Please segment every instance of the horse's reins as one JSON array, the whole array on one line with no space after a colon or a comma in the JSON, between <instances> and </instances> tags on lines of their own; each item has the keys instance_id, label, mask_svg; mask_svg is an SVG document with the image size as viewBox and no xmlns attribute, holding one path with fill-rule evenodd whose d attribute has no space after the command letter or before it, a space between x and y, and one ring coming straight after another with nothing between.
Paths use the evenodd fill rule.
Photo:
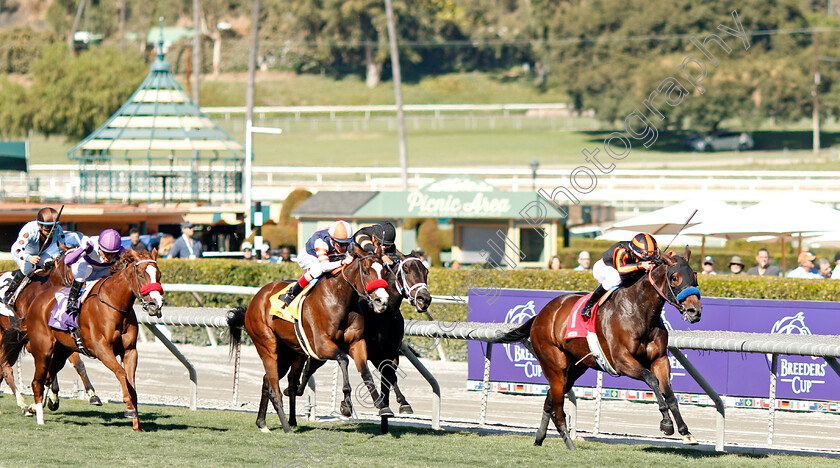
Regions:
<instances>
[{"instance_id":1,"label":"horse's reins","mask_svg":"<svg viewBox=\"0 0 840 468\"><path fill-rule=\"evenodd\" d=\"M149 283L139 288L135 287L135 282L139 282L137 270L137 266L142 263L153 263L157 266L156 260L146 259L133 262L135 281L132 281L128 275L126 265L123 265L122 271L136 299L140 301L142 307L146 310L150 302L144 300L143 296L148 294L153 291L163 292L161 284L157 282ZM113 309L123 314L127 314L130 312L120 309L104 300L99 293L105 282L104 280L98 285L96 293L91 293L89 297L96 297L100 302Z\"/></svg>"},{"instance_id":2,"label":"horse's reins","mask_svg":"<svg viewBox=\"0 0 840 468\"><path fill-rule=\"evenodd\" d=\"M427 283L423 282L416 283L411 286L409 286L402 268L403 265L410 261L422 261L416 257L404 257L397 265L397 269L396 276L398 280L397 285L398 289L403 297L409 300L410 304L414 306L416 302L416 298L420 291L424 288L428 294L429 291ZM412 295L412 290L415 293Z\"/></svg>"},{"instance_id":3,"label":"horse's reins","mask_svg":"<svg viewBox=\"0 0 840 468\"><path fill-rule=\"evenodd\" d=\"M679 310L681 314L685 311L685 307L680 302L691 295L696 295L700 298L700 292L698 288L694 286L689 286L685 288L678 293L676 293L668 278L667 268L668 266L663 260L662 265L666 267L665 276L665 282L673 300L655 283L652 277L652 270L647 275L650 283L661 297Z\"/></svg>"},{"instance_id":4,"label":"horse's reins","mask_svg":"<svg viewBox=\"0 0 840 468\"><path fill-rule=\"evenodd\" d=\"M379 288L387 288L387 281L381 278L374 280L369 283L365 284L363 279L361 277L361 261L367 258L376 256L374 253L363 257L357 257L356 261L359 263L356 274L359 282L364 285L365 293L361 293L356 287L355 283L346 276L346 269L342 269L341 273L343 278L360 297L364 297L369 303L373 302L370 296L370 292Z\"/></svg>"}]
</instances>

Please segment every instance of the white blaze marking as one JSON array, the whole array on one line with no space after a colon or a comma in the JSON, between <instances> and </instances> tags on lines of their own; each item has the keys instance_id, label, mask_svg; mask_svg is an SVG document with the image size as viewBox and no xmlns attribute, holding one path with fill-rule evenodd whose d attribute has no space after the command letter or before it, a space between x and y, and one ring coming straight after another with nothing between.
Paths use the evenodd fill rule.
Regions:
<instances>
[{"instance_id":1,"label":"white blaze marking","mask_svg":"<svg viewBox=\"0 0 840 468\"><path fill-rule=\"evenodd\" d=\"M382 265L378 263L374 263L372 264L372 268L377 274L377 278L380 279L382 278L381 273L382 269Z\"/></svg>"},{"instance_id":2,"label":"white blaze marking","mask_svg":"<svg viewBox=\"0 0 840 468\"><path fill-rule=\"evenodd\" d=\"M152 282L159 282L159 278L158 276L160 273L156 266L153 264L151 264L146 267L146 272L150 278ZM159 308L162 308L162 302L163 298L159 291L151 291L150 296L155 302Z\"/></svg>"},{"instance_id":3,"label":"white blaze marking","mask_svg":"<svg viewBox=\"0 0 840 468\"><path fill-rule=\"evenodd\" d=\"M382 279L382 274L381 276L383 266L378 263L373 263L371 267L377 274L377 279ZM377 288L374 292L380 299L388 300L389 297L386 291L382 288Z\"/></svg>"}]
</instances>

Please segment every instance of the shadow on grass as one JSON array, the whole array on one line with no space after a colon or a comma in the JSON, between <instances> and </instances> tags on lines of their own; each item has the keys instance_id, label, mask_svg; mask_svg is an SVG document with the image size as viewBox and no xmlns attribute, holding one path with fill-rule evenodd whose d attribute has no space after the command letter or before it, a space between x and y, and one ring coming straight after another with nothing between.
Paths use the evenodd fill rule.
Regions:
<instances>
[{"instance_id":1,"label":"shadow on grass","mask_svg":"<svg viewBox=\"0 0 840 468\"><path fill-rule=\"evenodd\" d=\"M653 446L642 449L643 452L682 457L698 460L709 459L713 459L732 455L732 453L726 452L705 451L680 447L665 447ZM769 454L747 453L739 453L738 456L754 459L764 459L769 458Z\"/></svg>"},{"instance_id":2,"label":"shadow on grass","mask_svg":"<svg viewBox=\"0 0 840 468\"><path fill-rule=\"evenodd\" d=\"M56 422L64 425L87 426L100 424L109 427L126 427L132 429L132 418L124 418L124 408L118 411L98 410L79 410L61 411L54 414L58 417ZM180 423L160 423L171 419L176 416L155 412L145 412L141 411L139 415L141 426L144 432L171 431L189 429L198 429L219 432L228 432L230 428L224 428Z\"/></svg>"},{"instance_id":3,"label":"shadow on grass","mask_svg":"<svg viewBox=\"0 0 840 468\"><path fill-rule=\"evenodd\" d=\"M366 435L372 438L378 436L391 437L398 439L406 435L429 436L447 436L459 433L458 432L446 431L438 431L421 427L389 425L389 432L382 435L380 423L368 422L361 422L357 424L349 422L339 422L336 427L333 421L325 421L315 423L307 422L306 425L296 427L291 434L304 434L319 430L327 430L348 433ZM271 427L272 432L278 432L282 434L282 429L279 425L277 428Z\"/></svg>"}]
</instances>

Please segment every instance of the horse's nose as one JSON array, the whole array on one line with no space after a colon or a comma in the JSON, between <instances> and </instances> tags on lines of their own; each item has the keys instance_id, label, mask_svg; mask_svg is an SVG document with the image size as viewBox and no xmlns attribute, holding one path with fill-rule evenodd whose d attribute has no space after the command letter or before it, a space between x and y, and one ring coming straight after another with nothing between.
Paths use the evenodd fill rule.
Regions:
<instances>
[{"instance_id":1,"label":"horse's nose","mask_svg":"<svg viewBox=\"0 0 840 468\"><path fill-rule=\"evenodd\" d=\"M384 312L388 305L388 304L387 300L383 298L378 297L374 299L373 304L374 311L377 313L381 313Z\"/></svg>"},{"instance_id":2,"label":"horse's nose","mask_svg":"<svg viewBox=\"0 0 840 468\"><path fill-rule=\"evenodd\" d=\"M431 296L427 294L418 294L416 298L416 308L418 312L425 312L428 308L431 302Z\"/></svg>"}]
</instances>

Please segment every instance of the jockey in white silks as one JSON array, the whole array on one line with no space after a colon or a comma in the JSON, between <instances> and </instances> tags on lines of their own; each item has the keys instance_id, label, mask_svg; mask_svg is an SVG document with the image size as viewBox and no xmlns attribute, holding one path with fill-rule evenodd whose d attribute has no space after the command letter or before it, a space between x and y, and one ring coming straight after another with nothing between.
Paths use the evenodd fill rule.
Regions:
<instances>
[{"instance_id":1,"label":"jockey in white silks","mask_svg":"<svg viewBox=\"0 0 840 468\"><path fill-rule=\"evenodd\" d=\"M54 246L57 252L64 241L64 233L59 223L59 214L54 208L43 208L38 212L36 221L29 222L24 225L11 248L12 257L19 269L15 271L11 282L2 301L11 307L13 304L12 300L17 290L24 278L30 278L38 268L45 267L48 261L52 261L51 257L43 253Z\"/></svg>"},{"instance_id":2,"label":"jockey in white silks","mask_svg":"<svg viewBox=\"0 0 840 468\"><path fill-rule=\"evenodd\" d=\"M65 264L70 266L74 279L71 286L66 308L66 314L78 315L79 309L78 300L86 281L93 281L107 276L123 249L120 235L115 229L105 229L99 236L89 237L83 237L79 247L68 252L64 259ZM70 333L80 350L84 349L78 329L72 329Z\"/></svg>"}]
</instances>

